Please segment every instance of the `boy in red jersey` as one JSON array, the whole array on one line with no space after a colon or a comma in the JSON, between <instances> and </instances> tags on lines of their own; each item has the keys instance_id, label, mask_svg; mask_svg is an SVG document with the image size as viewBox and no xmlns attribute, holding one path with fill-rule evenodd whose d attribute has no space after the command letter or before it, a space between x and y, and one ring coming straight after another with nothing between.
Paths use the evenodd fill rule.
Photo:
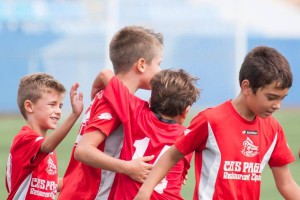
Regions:
<instances>
[{"instance_id":1,"label":"boy in red jersey","mask_svg":"<svg viewBox=\"0 0 300 200\"><path fill-rule=\"evenodd\" d=\"M154 188L167 173L175 163L181 160L183 156L195 151L195 172L196 184L194 192L194 200L215 200L219 199L251 200L260 198L261 173L266 165L270 165L278 190L285 199L300 199L300 190L293 178L287 165L296 160L287 144L282 126L270 115L280 108L283 99L287 95L293 79L289 64L285 57L272 47L258 46L247 54L241 67L239 77L241 92L235 99L227 101L220 105L200 112L192 121L189 127L190 132L176 142L159 160L152 170L134 200L144 200L149 198Z\"/></svg>"},{"instance_id":2,"label":"boy in red jersey","mask_svg":"<svg viewBox=\"0 0 300 200\"><path fill-rule=\"evenodd\" d=\"M96 95L86 113L80 128L78 136L73 149L70 162L63 179L63 187L58 198L62 200L74 199L79 200L90 200L99 199L104 200L113 198L113 184L115 180L115 172L128 175L135 180L141 182L145 179L153 165L145 163L153 158L153 156L140 158L130 161L126 161L118 159L123 142L123 127L119 119L111 107L106 100L102 98L104 92L100 91ZM113 65L114 71L133 94L138 89L150 89L150 78L160 70L160 64L162 59L163 41L163 37L161 33L157 33L152 30L138 26L128 26L123 28L115 34L110 43L110 58ZM93 86L97 88L97 80Z\"/></svg>"},{"instance_id":3,"label":"boy in red jersey","mask_svg":"<svg viewBox=\"0 0 300 200\"><path fill-rule=\"evenodd\" d=\"M58 177L58 172L56 154L55 149L68 133L82 112L83 108L82 94L77 95L77 90L79 86L77 83L73 85L70 91L70 96L72 108L72 112L60 127L56 128L58 121L61 116L62 101L64 96L65 90L64 86L49 75L44 73L35 73L22 78L19 85L18 94L18 105L22 115L26 121L26 124L15 137L12 144L7 165L6 178L6 185L8 193L8 200L15 199L24 200L49 200L55 199L56 194L60 189L61 183ZM53 130L52 134L47 135L48 128Z\"/></svg>"},{"instance_id":4,"label":"boy in red jersey","mask_svg":"<svg viewBox=\"0 0 300 200\"><path fill-rule=\"evenodd\" d=\"M155 163L158 158L186 131L185 127L181 125L184 121L192 104L196 101L200 93L195 84L197 79L191 76L181 69L177 70L170 70L163 70L158 73L152 78L150 83L152 89L150 101L150 108L148 103L134 96L130 92L119 80L117 76L113 77L113 73L109 70L103 71L100 75L101 79L106 87L104 91L104 98L108 101L115 111L123 124L124 130L124 144L120 158L128 161L143 156L154 155L154 159L148 163ZM151 197L152 200L161 199L183 200L180 193L182 185L186 176L192 154L190 154L182 159L173 167L160 184L156 186L155 191ZM137 193L141 185L126 175L119 174L114 199L132 200Z\"/></svg>"}]
</instances>

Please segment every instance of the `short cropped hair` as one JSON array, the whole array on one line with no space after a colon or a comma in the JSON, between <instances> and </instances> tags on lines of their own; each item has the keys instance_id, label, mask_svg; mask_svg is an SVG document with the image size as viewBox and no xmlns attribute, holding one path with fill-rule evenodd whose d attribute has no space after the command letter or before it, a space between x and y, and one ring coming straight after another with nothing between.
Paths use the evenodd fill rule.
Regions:
<instances>
[{"instance_id":1,"label":"short cropped hair","mask_svg":"<svg viewBox=\"0 0 300 200\"><path fill-rule=\"evenodd\" d=\"M32 73L34 74L27 75L22 78L21 79L19 85L17 99L18 106L21 113L25 120L27 119L24 103L26 100L30 100L31 102L35 103L41 98L43 93L49 91L49 89L52 89L61 94L65 93L65 88L61 83L54 79L51 75L44 73Z\"/></svg>"},{"instance_id":2,"label":"short cropped hair","mask_svg":"<svg viewBox=\"0 0 300 200\"><path fill-rule=\"evenodd\" d=\"M239 77L239 82L241 86L242 81L247 79L250 83L250 88L251 86L253 92L256 93L257 89L265 86L273 82L277 82L280 89L290 88L292 85L293 77L288 60L279 52L275 49L270 47L264 46L258 46L248 53L245 58L240 70Z\"/></svg>"},{"instance_id":3,"label":"short cropped hair","mask_svg":"<svg viewBox=\"0 0 300 200\"><path fill-rule=\"evenodd\" d=\"M199 78L193 77L182 69L168 69L166 70L162 70L153 77L150 82L152 89L150 100L150 107L152 111L158 114L163 114L169 116L176 116L183 113L186 108L191 105L198 99L200 94L200 90L196 87L196 83Z\"/></svg>"},{"instance_id":4,"label":"short cropped hair","mask_svg":"<svg viewBox=\"0 0 300 200\"><path fill-rule=\"evenodd\" d=\"M138 26L126 26L116 33L113 37L110 43L109 50L110 58L113 65L114 70L115 74L121 73L125 73L129 71L135 62L137 62L140 58L144 58L147 63L151 63L152 59L157 55L157 50L163 48L163 35L150 29L144 27Z\"/></svg>"}]
</instances>

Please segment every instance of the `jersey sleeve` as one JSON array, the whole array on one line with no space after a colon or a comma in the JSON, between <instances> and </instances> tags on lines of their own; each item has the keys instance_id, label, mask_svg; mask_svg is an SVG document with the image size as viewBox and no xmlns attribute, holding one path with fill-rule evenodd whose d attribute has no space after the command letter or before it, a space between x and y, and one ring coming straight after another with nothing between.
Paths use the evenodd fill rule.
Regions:
<instances>
[{"instance_id":1,"label":"jersey sleeve","mask_svg":"<svg viewBox=\"0 0 300 200\"><path fill-rule=\"evenodd\" d=\"M27 158L23 160L28 160L29 162L28 164L32 166L37 166L48 154L41 151L40 150L42 144L44 140L44 138L35 134L25 134L19 142L15 144L15 147L18 146L20 147L21 145L24 149L24 157L26 157Z\"/></svg>"},{"instance_id":2,"label":"jersey sleeve","mask_svg":"<svg viewBox=\"0 0 300 200\"><path fill-rule=\"evenodd\" d=\"M206 118L204 114L198 114L191 122L190 126L187 129L185 135L181 136L175 143L175 147L182 153L185 155L187 155L193 152L198 150L200 151L204 149L205 149L206 142L208 137L208 123Z\"/></svg>"},{"instance_id":3,"label":"jersey sleeve","mask_svg":"<svg viewBox=\"0 0 300 200\"><path fill-rule=\"evenodd\" d=\"M105 99L109 102L113 109L117 114L121 121L122 122L128 121L130 117L130 115L135 109L135 105L139 105L136 102L136 97L132 94L131 94L126 86L124 86L122 82L115 76L114 76L109 83L105 89L104 94L104 99Z\"/></svg>"},{"instance_id":4,"label":"jersey sleeve","mask_svg":"<svg viewBox=\"0 0 300 200\"><path fill-rule=\"evenodd\" d=\"M81 134L86 134L84 133L92 132L98 130L105 134L107 136L108 136L112 133L118 128L121 123L116 113L112 108L107 100L103 98L103 91L102 91L98 93L90 106L87 110L85 114L85 116L83 120L81 130L80 129Z\"/></svg>"},{"instance_id":5,"label":"jersey sleeve","mask_svg":"<svg viewBox=\"0 0 300 200\"><path fill-rule=\"evenodd\" d=\"M282 128L278 122L277 126L278 125L277 139L274 150L269 161L269 166L272 167L277 167L285 165L295 161L295 158L291 150L288 145L284 132Z\"/></svg>"}]
</instances>

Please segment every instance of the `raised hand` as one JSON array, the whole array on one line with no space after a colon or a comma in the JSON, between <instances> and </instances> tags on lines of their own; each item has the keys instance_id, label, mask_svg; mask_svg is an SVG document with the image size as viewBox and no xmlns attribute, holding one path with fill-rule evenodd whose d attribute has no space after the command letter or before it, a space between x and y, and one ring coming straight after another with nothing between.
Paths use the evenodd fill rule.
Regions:
<instances>
[{"instance_id":1,"label":"raised hand","mask_svg":"<svg viewBox=\"0 0 300 200\"><path fill-rule=\"evenodd\" d=\"M83 95L80 91L79 93L77 92L79 85L80 84L76 83L72 85L70 92L70 98L72 109L73 114L77 115L78 116L82 113L83 109Z\"/></svg>"}]
</instances>

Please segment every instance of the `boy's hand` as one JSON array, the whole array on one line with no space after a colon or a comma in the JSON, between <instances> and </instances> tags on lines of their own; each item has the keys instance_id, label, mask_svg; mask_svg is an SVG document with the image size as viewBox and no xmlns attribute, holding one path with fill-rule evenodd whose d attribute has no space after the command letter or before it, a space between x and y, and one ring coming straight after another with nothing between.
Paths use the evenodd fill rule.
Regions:
<instances>
[{"instance_id":1,"label":"boy's hand","mask_svg":"<svg viewBox=\"0 0 300 200\"><path fill-rule=\"evenodd\" d=\"M152 164L148 164L147 162L152 160L154 158L153 154L152 156L149 156L137 158L128 162L128 170L124 173L127 175L132 179L140 183L142 183L145 181L153 166Z\"/></svg>"},{"instance_id":2,"label":"boy's hand","mask_svg":"<svg viewBox=\"0 0 300 200\"><path fill-rule=\"evenodd\" d=\"M183 181L182 185L186 185L186 181L188 180L188 175L186 175Z\"/></svg>"},{"instance_id":3,"label":"boy's hand","mask_svg":"<svg viewBox=\"0 0 300 200\"><path fill-rule=\"evenodd\" d=\"M77 88L78 90L79 85L80 84L76 83L72 85L70 92L70 97L72 109L73 114L77 115L75 116L80 116L83 110L83 94L81 92L77 93Z\"/></svg>"}]
</instances>

